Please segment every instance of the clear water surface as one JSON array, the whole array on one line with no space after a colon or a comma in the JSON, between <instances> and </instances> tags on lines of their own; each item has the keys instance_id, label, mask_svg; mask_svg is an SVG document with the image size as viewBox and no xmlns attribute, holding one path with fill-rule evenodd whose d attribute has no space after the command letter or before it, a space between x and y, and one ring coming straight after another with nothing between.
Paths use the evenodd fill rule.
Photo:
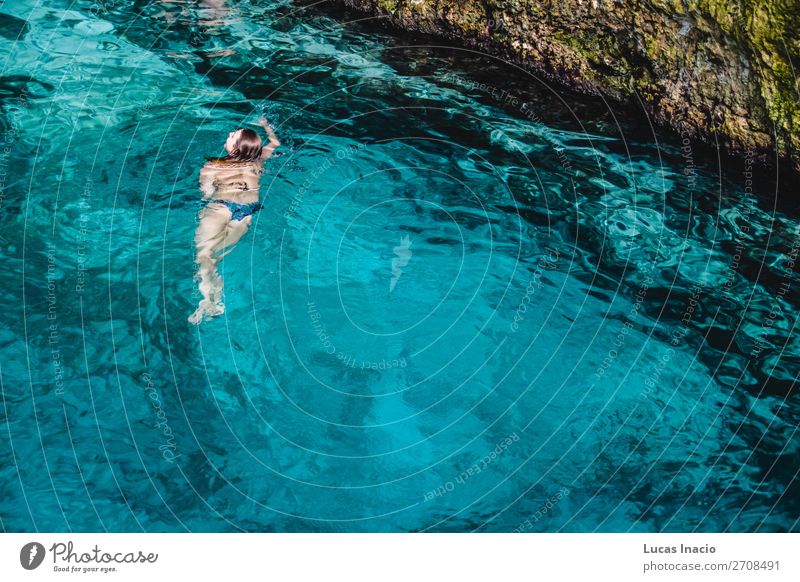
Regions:
<instances>
[{"instance_id":1,"label":"clear water surface","mask_svg":"<svg viewBox=\"0 0 800 582\"><path fill-rule=\"evenodd\" d=\"M794 187L781 184L776 198L773 171L744 159L729 161L653 128L634 112L561 91L494 59L409 35L393 35L370 23L346 23L325 9L305 9L287 1L12 1L0 3L3 132L1 365L0 524L6 531L797 531L800 511L797 373L800 368L800 336L797 332L799 216ZM261 194L266 204L244 240L223 260L227 313L197 328L186 323L196 304L192 242L198 208L198 173L206 156L219 154L228 132L265 112L285 144L267 165Z\"/></svg>"}]
</instances>

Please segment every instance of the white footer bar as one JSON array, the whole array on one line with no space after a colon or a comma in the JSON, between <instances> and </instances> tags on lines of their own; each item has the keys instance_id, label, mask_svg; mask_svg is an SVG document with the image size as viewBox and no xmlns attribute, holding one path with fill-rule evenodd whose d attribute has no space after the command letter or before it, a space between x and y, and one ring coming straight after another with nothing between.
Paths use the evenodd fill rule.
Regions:
<instances>
[{"instance_id":1,"label":"white footer bar","mask_svg":"<svg viewBox=\"0 0 800 582\"><path fill-rule=\"evenodd\" d=\"M352 582L454 580L458 582L496 580L611 580L696 581L715 580L769 581L800 580L800 536L791 534L330 534L0 534L0 580L166 580L173 576L186 581L221 580L225 582L244 580L306 581L315 580Z\"/></svg>"}]
</instances>

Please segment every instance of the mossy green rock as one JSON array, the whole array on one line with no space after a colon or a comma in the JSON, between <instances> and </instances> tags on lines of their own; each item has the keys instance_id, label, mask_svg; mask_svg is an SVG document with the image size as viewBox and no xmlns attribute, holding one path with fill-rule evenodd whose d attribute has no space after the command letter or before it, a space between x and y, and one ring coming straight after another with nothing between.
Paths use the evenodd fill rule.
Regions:
<instances>
[{"instance_id":1,"label":"mossy green rock","mask_svg":"<svg viewBox=\"0 0 800 582\"><path fill-rule=\"evenodd\" d=\"M336 0L354 9L385 17L392 25L409 30L435 34L504 58L572 88L620 100L640 103L659 123L668 124L689 135L739 153L749 150L762 155L773 153L791 160L795 168L800 168L800 100L794 67L800 64L800 0L551 0Z\"/></svg>"}]
</instances>

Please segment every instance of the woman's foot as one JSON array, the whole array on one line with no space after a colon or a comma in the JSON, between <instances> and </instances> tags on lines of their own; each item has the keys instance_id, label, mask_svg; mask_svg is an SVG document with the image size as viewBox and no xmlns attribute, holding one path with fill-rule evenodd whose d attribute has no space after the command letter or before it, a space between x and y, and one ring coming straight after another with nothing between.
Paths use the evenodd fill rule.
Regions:
<instances>
[{"instance_id":1,"label":"woman's foot","mask_svg":"<svg viewBox=\"0 0 800 582\"><path fill-rule=\"evenodd\" d=\"M208 300L202 300L197 309L188 319L189 322L196 325L201 323L201 322L224 313L224 304L220 303L214 303Z\"/></svg>"}]
</instances>

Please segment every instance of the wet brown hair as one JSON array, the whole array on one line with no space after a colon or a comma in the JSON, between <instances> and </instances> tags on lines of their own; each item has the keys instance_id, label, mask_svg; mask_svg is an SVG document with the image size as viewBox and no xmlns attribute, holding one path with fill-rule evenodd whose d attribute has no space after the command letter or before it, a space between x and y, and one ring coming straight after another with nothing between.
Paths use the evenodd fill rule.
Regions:
<instances>
[{"instance_id":1,"label":"wet brown hair","mask_svg":"<svg viewBox=\"0 0 800 582\"><path fill-rule=\"evenodd\" d=\"M234 146L233 150L225 159L233 161L254 161L259 159L262 154L262 141L258 133L251 129L244 128L236 131L239 132L238 138Z\"/></svg>"}]
</instances>

